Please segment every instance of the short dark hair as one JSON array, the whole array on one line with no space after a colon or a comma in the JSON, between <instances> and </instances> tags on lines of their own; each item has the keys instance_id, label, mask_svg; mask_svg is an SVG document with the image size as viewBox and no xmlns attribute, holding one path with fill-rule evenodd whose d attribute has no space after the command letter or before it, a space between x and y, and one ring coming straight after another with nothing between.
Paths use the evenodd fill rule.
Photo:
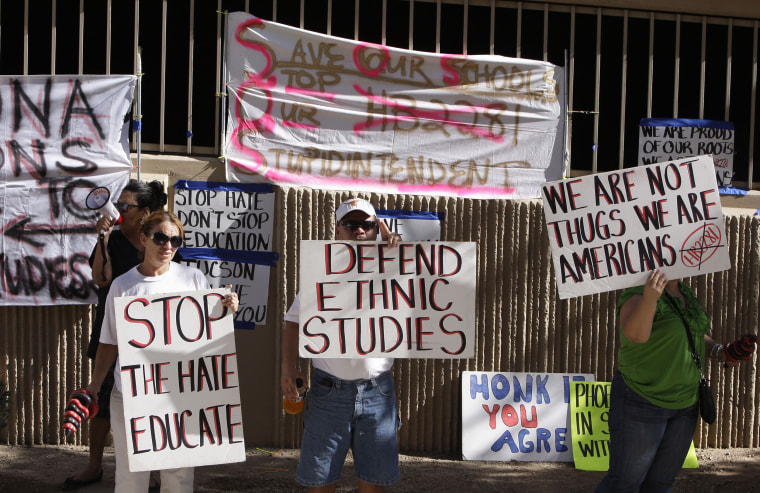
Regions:
<instances>
[{"instance_id":1,"label":"short dark hair","mask_svg":"<svg viewBox=\"0 0 760 493\"><path fill-rule=\"evenodd\" d=\"M167 204L168 198L165 192L163 183L155 179L149 183L142 182L132 178L122 191L130 191L135 194L138 207L141 208L148 207L151 212L161 210Z\"/></svg>"}]
</instances>

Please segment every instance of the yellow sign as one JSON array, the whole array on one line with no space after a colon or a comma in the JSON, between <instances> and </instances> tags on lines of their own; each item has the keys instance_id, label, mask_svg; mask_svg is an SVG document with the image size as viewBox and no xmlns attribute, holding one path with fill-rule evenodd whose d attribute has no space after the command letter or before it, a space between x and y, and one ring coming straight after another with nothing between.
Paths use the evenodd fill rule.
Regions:
<instances>
[{"instance_id":1,"label":"yellow sign","mask_svg":"<svg viewBox=\"0 0 760 493\"><path fill-rule=\"evenodd\" d=\"M576 469L594 471L605 471L609 469L610 438L608 425L611 383L607 382L571 382L570 415L570 426L574 461ZM699 468L693 441L683 465L684 468Z\"/></svg>"}]
</instances>

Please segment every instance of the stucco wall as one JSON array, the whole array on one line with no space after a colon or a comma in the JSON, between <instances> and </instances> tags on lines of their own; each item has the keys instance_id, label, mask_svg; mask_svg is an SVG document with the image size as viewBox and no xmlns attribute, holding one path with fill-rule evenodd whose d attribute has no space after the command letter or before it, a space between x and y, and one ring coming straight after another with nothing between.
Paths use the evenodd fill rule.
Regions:
<instances>
[{"instance_id":1,"label":"stucco wall","mask_svg":"<svg viewBox=\"0 0 760 493\"><path fill-rule=\"evenodd\" d=\"M614 311L618 291L561 301L557 298L541 201L482 200L364 194L378 208L446 212L441 235L445 241L476 241L478 245L476 358L468 360L397 360L394 370L401 411L400 448L406 451L456 452L461 445L460 372L466 370L536 372L593 372L599 380L610 380L616 364L616 337ZM90 307L0 307L0 380L7 381L12 400L9 427L0 433L0 442L14 444L56 444L64 441L59 422L67 395L89 379L91 365L82 357L90 329ZM297 292L299 240L333 237L333 209L349 194L294 188L276 188L276 224L282 225L273 243L281 257L270 279L268 324L251 331L237 331L245 435L247 446L297 447L300 443L301 418L282 414L279 384L280 339L283 314ZM689 280L713 320L716 340L729 341L744 333L757 332L760 285L760 217L751 214L758 208L757 196L723 198L727 237L731 252L732 270L698 277ZM738 369L726 370L714 364L708 365L717 399L719 416L717 424L698 428L695 444L699 447L760 447L760 393L757 388L758 368L755 360ZM216 160L143 156L141 166L142 179L164 176L171 185L178 179L224 181L224 167ZM73 439L79 443L87 437L84 432Z\"/></svg>"}]
</instances>

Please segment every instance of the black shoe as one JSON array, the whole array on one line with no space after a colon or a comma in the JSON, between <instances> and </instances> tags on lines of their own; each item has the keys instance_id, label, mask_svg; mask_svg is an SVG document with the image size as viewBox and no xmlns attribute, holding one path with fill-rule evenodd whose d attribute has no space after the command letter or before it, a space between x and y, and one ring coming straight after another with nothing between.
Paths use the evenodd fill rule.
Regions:
<instances>
[{"instance_id":1,"label":"black shoe","mask_svg":"<svg viewBox=\"0 0 760 493\"><path fill-rule=\"evenodd\" d=\"M101 481L103 476L103 471L102 468L98 475L92 478L85 480L77 480L72 477L69 477L64 481L63 490L74 490L87 485L97 482Z\"/></svg>"}]
</instances>

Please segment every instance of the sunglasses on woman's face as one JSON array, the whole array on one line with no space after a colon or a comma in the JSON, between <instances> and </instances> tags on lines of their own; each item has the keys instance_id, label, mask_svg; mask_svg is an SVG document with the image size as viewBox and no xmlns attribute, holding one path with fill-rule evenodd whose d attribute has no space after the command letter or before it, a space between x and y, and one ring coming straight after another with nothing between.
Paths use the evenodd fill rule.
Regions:
<instances>
[{"instance_id":1,"label":"sunglasses on woman's face","mask_svg":"<svg viewBox=\"0 0 760 493\"><path fill-rule=\"evenodd\" d=\"M168 242L170 242L172 248L178 248L182 245L183 241L181 236L177 235L170 237L162 232L153 232L150 237L154 243L159 246L164 246Z\"/></svg>"},{"instance_id":2,"label":"sunglasses on woman's face","mask_svg":"<svg viewBox=\"0 0 760 493\"><path fill-rule=\"evenodd\" d=\"M139 206L135 204L131 204L123 202L114 202L113 204L118 211L122 214L127 213L131 208L135 207L139 207Z\"/></svg>"},{"instance_id":3,"label":"sunglasses on woman's face","mask_svg":"<svg viewBox=\"0 0 760 493\"><path fill-rule=\"evenodd\" d=\"M364 231L368 231L376 228L378 223L375 221L368 221L347 221L339 222L338 225L343 227L353 232L361 227Z\"/></svg>"}]
</instances>

